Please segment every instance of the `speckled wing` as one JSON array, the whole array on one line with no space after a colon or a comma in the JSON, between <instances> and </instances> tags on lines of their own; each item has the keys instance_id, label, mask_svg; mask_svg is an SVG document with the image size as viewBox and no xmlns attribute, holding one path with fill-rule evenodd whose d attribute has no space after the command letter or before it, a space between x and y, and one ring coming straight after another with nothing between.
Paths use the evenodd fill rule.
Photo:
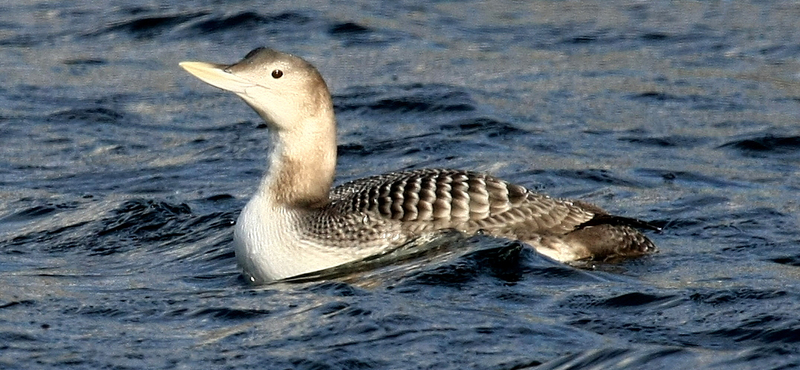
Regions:
<instances>
[{"instance_id":1,"label":"speckled wing","mask_svg":"<svg viewBox=\"0 0 800 370\"><path fill-rule=\"evenodd\" d=\"M368 215L402 222L406 230L421 231L443 228L453 228L468 232L484 230L490 233L510 237L523 237L516 234L562 234L570 232L580 225L592 219L599 208L588 210L571 202L553 198L529 191L522 186L514 185L485 174L465 171L434 169L423 169L410 171L397 172L356 180L337 187L331 193L332 204L343 214L358 212Z\"/></svg>"}]
</instances>

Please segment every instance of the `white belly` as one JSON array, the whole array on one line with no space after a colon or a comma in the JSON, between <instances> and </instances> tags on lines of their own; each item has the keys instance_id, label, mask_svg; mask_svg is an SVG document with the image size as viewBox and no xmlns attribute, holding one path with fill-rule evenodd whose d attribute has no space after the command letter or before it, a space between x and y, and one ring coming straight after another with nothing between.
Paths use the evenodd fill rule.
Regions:
<instances>
[{"instance_id":1,"label":"white belly","mask_svg":"<svg viewBox=\"0 0 800 370\"><path fill-rule=\"evenodd\" d=\"M301 239L296 226L297 216L291 211L281 207L273 207L261 197L257 196L249 201L238 218L234 233L234 246L237 261L247 280L254 283L261 283L285 278L332 267L359 259L358 254L348 253L344 250L315 245L309 241Z\"/></svg>"}]
</instances>

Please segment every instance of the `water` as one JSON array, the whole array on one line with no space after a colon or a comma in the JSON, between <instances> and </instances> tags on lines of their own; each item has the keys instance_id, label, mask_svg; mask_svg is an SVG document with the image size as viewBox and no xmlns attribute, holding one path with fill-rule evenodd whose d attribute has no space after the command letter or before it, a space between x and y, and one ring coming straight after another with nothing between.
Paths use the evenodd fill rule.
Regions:
<instances>
[{"instance_id":1,"label":"water","mask_svg":"<svg viewBox=\"0 0 800 370\"><path fill-rule=\"evenodd\" d=\"M800 366L800 260L797 193L800 186L800 6L790 1L728 2L445 2L333 3L188 1L169 3L105 1L15 2L0 4L0 200L0 368L148 369L169 368L382 369L791 368ZM267 132L254 113L234 96L202 84L176 66L182 60L234 62L259 45L299 54L317 65L332 87L340 125L339 182L404 167L453 167L485 171L552 195L581 198L623 215L652 220L665 230L651 236L662 252L642 259L578 269L554 263L513 242L481 237L447 241L447 252L337 279L250 286L238 275L231 246L233 223L266 166Z\"/></svg>"}]
</instances>

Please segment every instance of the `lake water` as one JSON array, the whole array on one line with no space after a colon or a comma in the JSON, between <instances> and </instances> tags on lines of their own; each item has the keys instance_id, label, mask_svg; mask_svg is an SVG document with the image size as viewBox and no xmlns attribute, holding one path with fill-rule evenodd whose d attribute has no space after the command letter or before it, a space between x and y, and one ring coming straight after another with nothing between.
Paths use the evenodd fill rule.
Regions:
<instances>
[{"instance_id":1,"label":"lake water","mask_svg":"<svg viewBox=\"0 0 800 370\"><path fill-rule=\"evenodd\" d=\"M0 5L0 356L3 369L198 369L209 368L320 369L783 369L800 367L800 234L798 227L800 169L800 5L792 1L527 1L265 2L8 1ZM185 59L232 63L259 45L295 53L316 64L331 86L339 121L339 182L395 169L445 167L485 171L550 195L585 199L618 214L651 220L664 231L650 234L661 253L635 260L575 268L551 262L518 243L482 237L447 240L449 251L340 279L250 286L238 274L232 248L232 225L266 167L268 130L238 97L203 84L176 66Z\"/></svg>"}]
</instances>

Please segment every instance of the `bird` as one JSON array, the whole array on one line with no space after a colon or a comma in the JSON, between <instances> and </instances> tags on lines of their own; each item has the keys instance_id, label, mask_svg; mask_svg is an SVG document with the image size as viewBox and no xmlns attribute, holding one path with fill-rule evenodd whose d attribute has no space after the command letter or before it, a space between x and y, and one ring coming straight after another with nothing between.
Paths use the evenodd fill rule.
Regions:
<instances>
[{"instance_id":1,"label":"bird","mask_svg":"<svg viewBox=\"0 0 800 370\"><path fill-rule=\"evenodd\" d=\"M444 230L455 230L466 235L481 234L523 242L531 246L539 253L560 262L615 259L641 256L656 251L656 245L638 229L659 229L649 223L638 219L612 215L599 207L584 201L551 197L484 173L453 169L414 169L385 173L355 180L333 187L337 157L336 120L332 98L326 83L318 69L301 57L260 46L232 65L190 61L179 63L180 67L209 85L236 94L265 121L270 134L269 165L255 192L243 208L234 226L234 249L237 262L247 282L262 284L316 272L384 253L419 238Z\"/></svg>"}]
</instances>

